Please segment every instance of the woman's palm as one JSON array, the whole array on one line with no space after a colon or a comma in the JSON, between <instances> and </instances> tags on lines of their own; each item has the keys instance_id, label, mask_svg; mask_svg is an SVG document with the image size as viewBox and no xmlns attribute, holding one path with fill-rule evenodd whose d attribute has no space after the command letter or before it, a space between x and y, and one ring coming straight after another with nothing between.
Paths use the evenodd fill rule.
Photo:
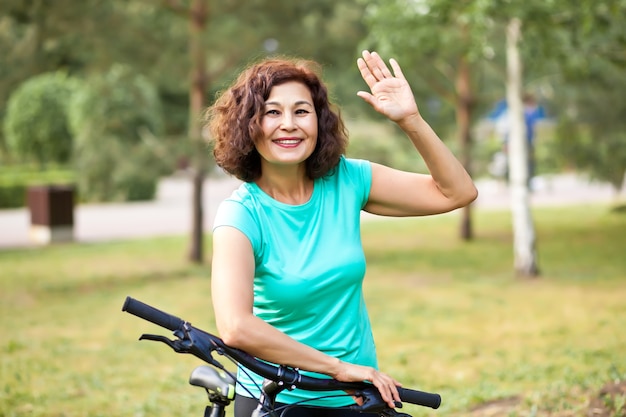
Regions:
<instances>
[{"instance_id":1,"label":"woman's palm","mask_svg":"<svg viewBox=\"0 0 626 417\"><path fill-rule=\"evenodd\" d=\"M373 106L376 110L390 119L390 120L397 121L412 114L417 113L417 107L412 92L408 83L405 79L397 78L385 78L372 86L371 90L374 100Z\"/></svg>"},{"instance_id":2,"label":"woman's palm","mask_svg":"<svg viewBox=\"0 0 626 417\"><path fill-rule=\"evenodd\" d=\"M412 91L397 62L391 58L390 62L394 73L392 73L379 55L375 52L370 54L369 51L364 51L363 58L359 58L357 64L364 80L370 88L371 93L363 91L356 93L371 105L375 110L396 122L404 118L418 113L418 111Z\"/></svg>"}]
</instances>

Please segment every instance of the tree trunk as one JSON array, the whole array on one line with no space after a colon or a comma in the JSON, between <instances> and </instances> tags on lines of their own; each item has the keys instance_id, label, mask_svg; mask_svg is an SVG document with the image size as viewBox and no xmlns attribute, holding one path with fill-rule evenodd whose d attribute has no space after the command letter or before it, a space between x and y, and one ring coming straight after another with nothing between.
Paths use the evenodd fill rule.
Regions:
<instances>
[{"instance_id":1,"label":"tree trunk","mask_svg":"<svg viewBox=\"0 0 626 417\"><path fill-rule=\"evenodd\" d=\"M188 258L192 262L201 264L204 260L204 235L203 224L204 220L203 201L203 186L207 168L208 152L203 140L202 134L201 115L205 105L205 94L207 79L205 64L205 54L202 42L202 36L205 30L208 14L207 0L192 0L189 16L189 47L191 66L190 76L189 109L189 122L188 135L194 146L192 148L194 153L191 159L192 183L193 190L192 195L192 228Z\"/></svg>"},{"instance_id":2,"label":"tree trunk","mask_svg":"<svg viewBox=\"0 0 626 417\"><path fill-rule=\"evenodd\" d=\"M461 156L460 157L461 161L468 173L472 174L470 169L471 161L471 116L473 101L471 86L469 64L464 56L459 61L456 83L456 91L457 95L456 104L456 117L458 129L458 136ZM462 239L467 241L473 239L473 233L471 219L471 205L467 205L462 209L462 213L460 229L460 235Z\"/></svg>"},{"instance_id":3,"label":"tree trunk","mask_svg":"<svg viewBox=\"0 0 626 417\"><path fill-rule=\"evenodd\" d=\"M507 27L507 100L509 115L509 135L507 144L509 165L509 181L511 193L511 207L513 220L514 248L514 268L517 275L524 277L536 277L539 273L536 260L535 235L529 200L528 175L528 144L526 139L525 124L522 101L522 76L523 70L519 50L519 45L521 34L521 21L517 18L512 18Z\"/></svg>"}]
</instances>

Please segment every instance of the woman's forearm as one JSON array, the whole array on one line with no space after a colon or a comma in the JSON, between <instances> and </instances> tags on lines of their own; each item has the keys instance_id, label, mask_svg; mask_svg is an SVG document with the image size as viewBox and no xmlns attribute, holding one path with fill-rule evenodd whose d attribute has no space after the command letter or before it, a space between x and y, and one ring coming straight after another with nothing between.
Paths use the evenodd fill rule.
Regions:
<instances>
[{"instance_id":1,"label":"woman's forearm","mask_svg":"<svg viewBox=\"0 0 626 417\"><path fill-rule=\"evenodd\" d=\"M342 361L297 341L255 316L250 315L230 327L229 331L220 330L220 335L226 344L244 351L256 357L271 362L335 377L338 373Z\"/></svg>"},{"instance_id":2,"label":"woman's forearm","mask_svg":"<svg viewBox=\"0 0 626 417\"><path fill-rule=\"evenodd\" d=\"M452 200L459 201L461 206L468 204L477 197L477 190L470 176L459 160L455 157L430 126L418 113L397 121L398 126L404 131L424 160L436 185L446 197Z\"/></svg>"}]
</instances>

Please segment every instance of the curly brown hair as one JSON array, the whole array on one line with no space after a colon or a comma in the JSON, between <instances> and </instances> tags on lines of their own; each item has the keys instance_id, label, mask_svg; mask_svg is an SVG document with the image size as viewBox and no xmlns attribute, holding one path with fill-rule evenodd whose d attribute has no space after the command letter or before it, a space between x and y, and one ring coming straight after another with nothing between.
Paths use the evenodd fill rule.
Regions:
<instances>
[{"instance_id":1,"label":"curly brown hair","mask_svg":"<svg viewBox=\"0 0 626 417\"><path fill-rule=\"evenodd\" d=\"M330 173L345 152L348 141L347 131L338 111L330 102L327 89L318 75L319 65L313 61L290 58L273 58L262 60L243 71L231 86L219 96L214 104L208 108L205 115L206 125L209 129L214 146L213 152L217 165L230 174L246 182L253 182L261 176L261 158L255 146L256 141L260 140L263 134L261 126L265 103L273 87L291 81L301 82L308 87L311 93L318 120L318 135L316 147L305 163L307 176L312 179L320 178Z\"/></svg>"}]
</instances>

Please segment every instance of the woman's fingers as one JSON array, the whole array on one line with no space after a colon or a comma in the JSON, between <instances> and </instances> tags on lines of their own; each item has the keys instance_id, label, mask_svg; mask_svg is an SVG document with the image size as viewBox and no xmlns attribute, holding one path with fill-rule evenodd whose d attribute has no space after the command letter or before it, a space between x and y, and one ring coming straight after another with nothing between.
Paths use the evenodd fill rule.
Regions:
<instances>
[{"instance_id":1,"label":"woman's fingers","mask_svg":"<svg viewBox=\"0 0 626 417\"><path fill-rule=\"evenodd\" d=\"M374 76L379 81L386 78L393 78L392 74L383 60L377 52L370 52L365 49L362 54L364 60L367 65L370 69Z\"/></svg>"},{"instance_id":2,"label":"woman's fingers","mask_svg":"<svg viewBox=\"0 0 626 417\"><path fill-rule=\"evenodd\" d=\"M342 381L370 381L379 391L383 400L391 407L395 407L394 401L400 402L399 392L398 394L397 386L401 386L397 381L388 375L373 368L369 367L342 362L342 369L335 375L333 377Z\"/></svg>"},{"instance_id":3,"label":"woman's fingers","mask_svg":"<svg viewBox=\"0 0 626 417\"><path fill-rule=\"evenodd\" d=\"M398 73L402 74L395 59L391 64L394 71L393 75L378 53L365 50L362 54L362 58L357 58L357 65L363 78L371 89L377 82L390 78L394 78L394 74L398 75Z\"/></svg>"},{"instance_id":4,"label":"woman's fingers","mask_svg":"<svg viewBox=\"0 0 626 417\"><path fill-rule=\"evenodd\" d=\"M357 61L357 65L363 78L366 83L370 88L370 89L375 85L378 80L377 79L371 71L370 69L363 58L359 58Z\"/></svg>"},{"instance_id":5,"label":"woman's fingers","mask_svg":"<svg viewBox=\"0 0 626 417\"><path fill-rule=\"evenodd\" d=\"M396 60L392 58L390 60L390 64L392 67L395 77L398 78L405 79L405 78L402 71L400 66Z\"/></svg>"},{"instance_id":6,"label":"woman's fingers","mask_svg":"<svg viewBox=\"0 0 626 417\"><path fill-rule=\"evenodd\" d=\"M378 388L384 401L391 407L395 407L394 401L400 402L400 399L397 387L400 384L392 378L385 374L381 372L377 371L378 376L374 378L377 380L372 381Z\"/></svg>"},{"instance_id":7,"label":"woman's fingers","mask_svg":"<svg viewBox=\"0 0 626 417\"><path fill-rule=\"evenodd\" d=\"M400 401L399 394L397 388L398 382L385 373L378 371L372 368L370 377L367 380L371 382L376 386L380 393L382 398L391 408L395 407L394 401Z\"/></svg>"}]
</instances>

